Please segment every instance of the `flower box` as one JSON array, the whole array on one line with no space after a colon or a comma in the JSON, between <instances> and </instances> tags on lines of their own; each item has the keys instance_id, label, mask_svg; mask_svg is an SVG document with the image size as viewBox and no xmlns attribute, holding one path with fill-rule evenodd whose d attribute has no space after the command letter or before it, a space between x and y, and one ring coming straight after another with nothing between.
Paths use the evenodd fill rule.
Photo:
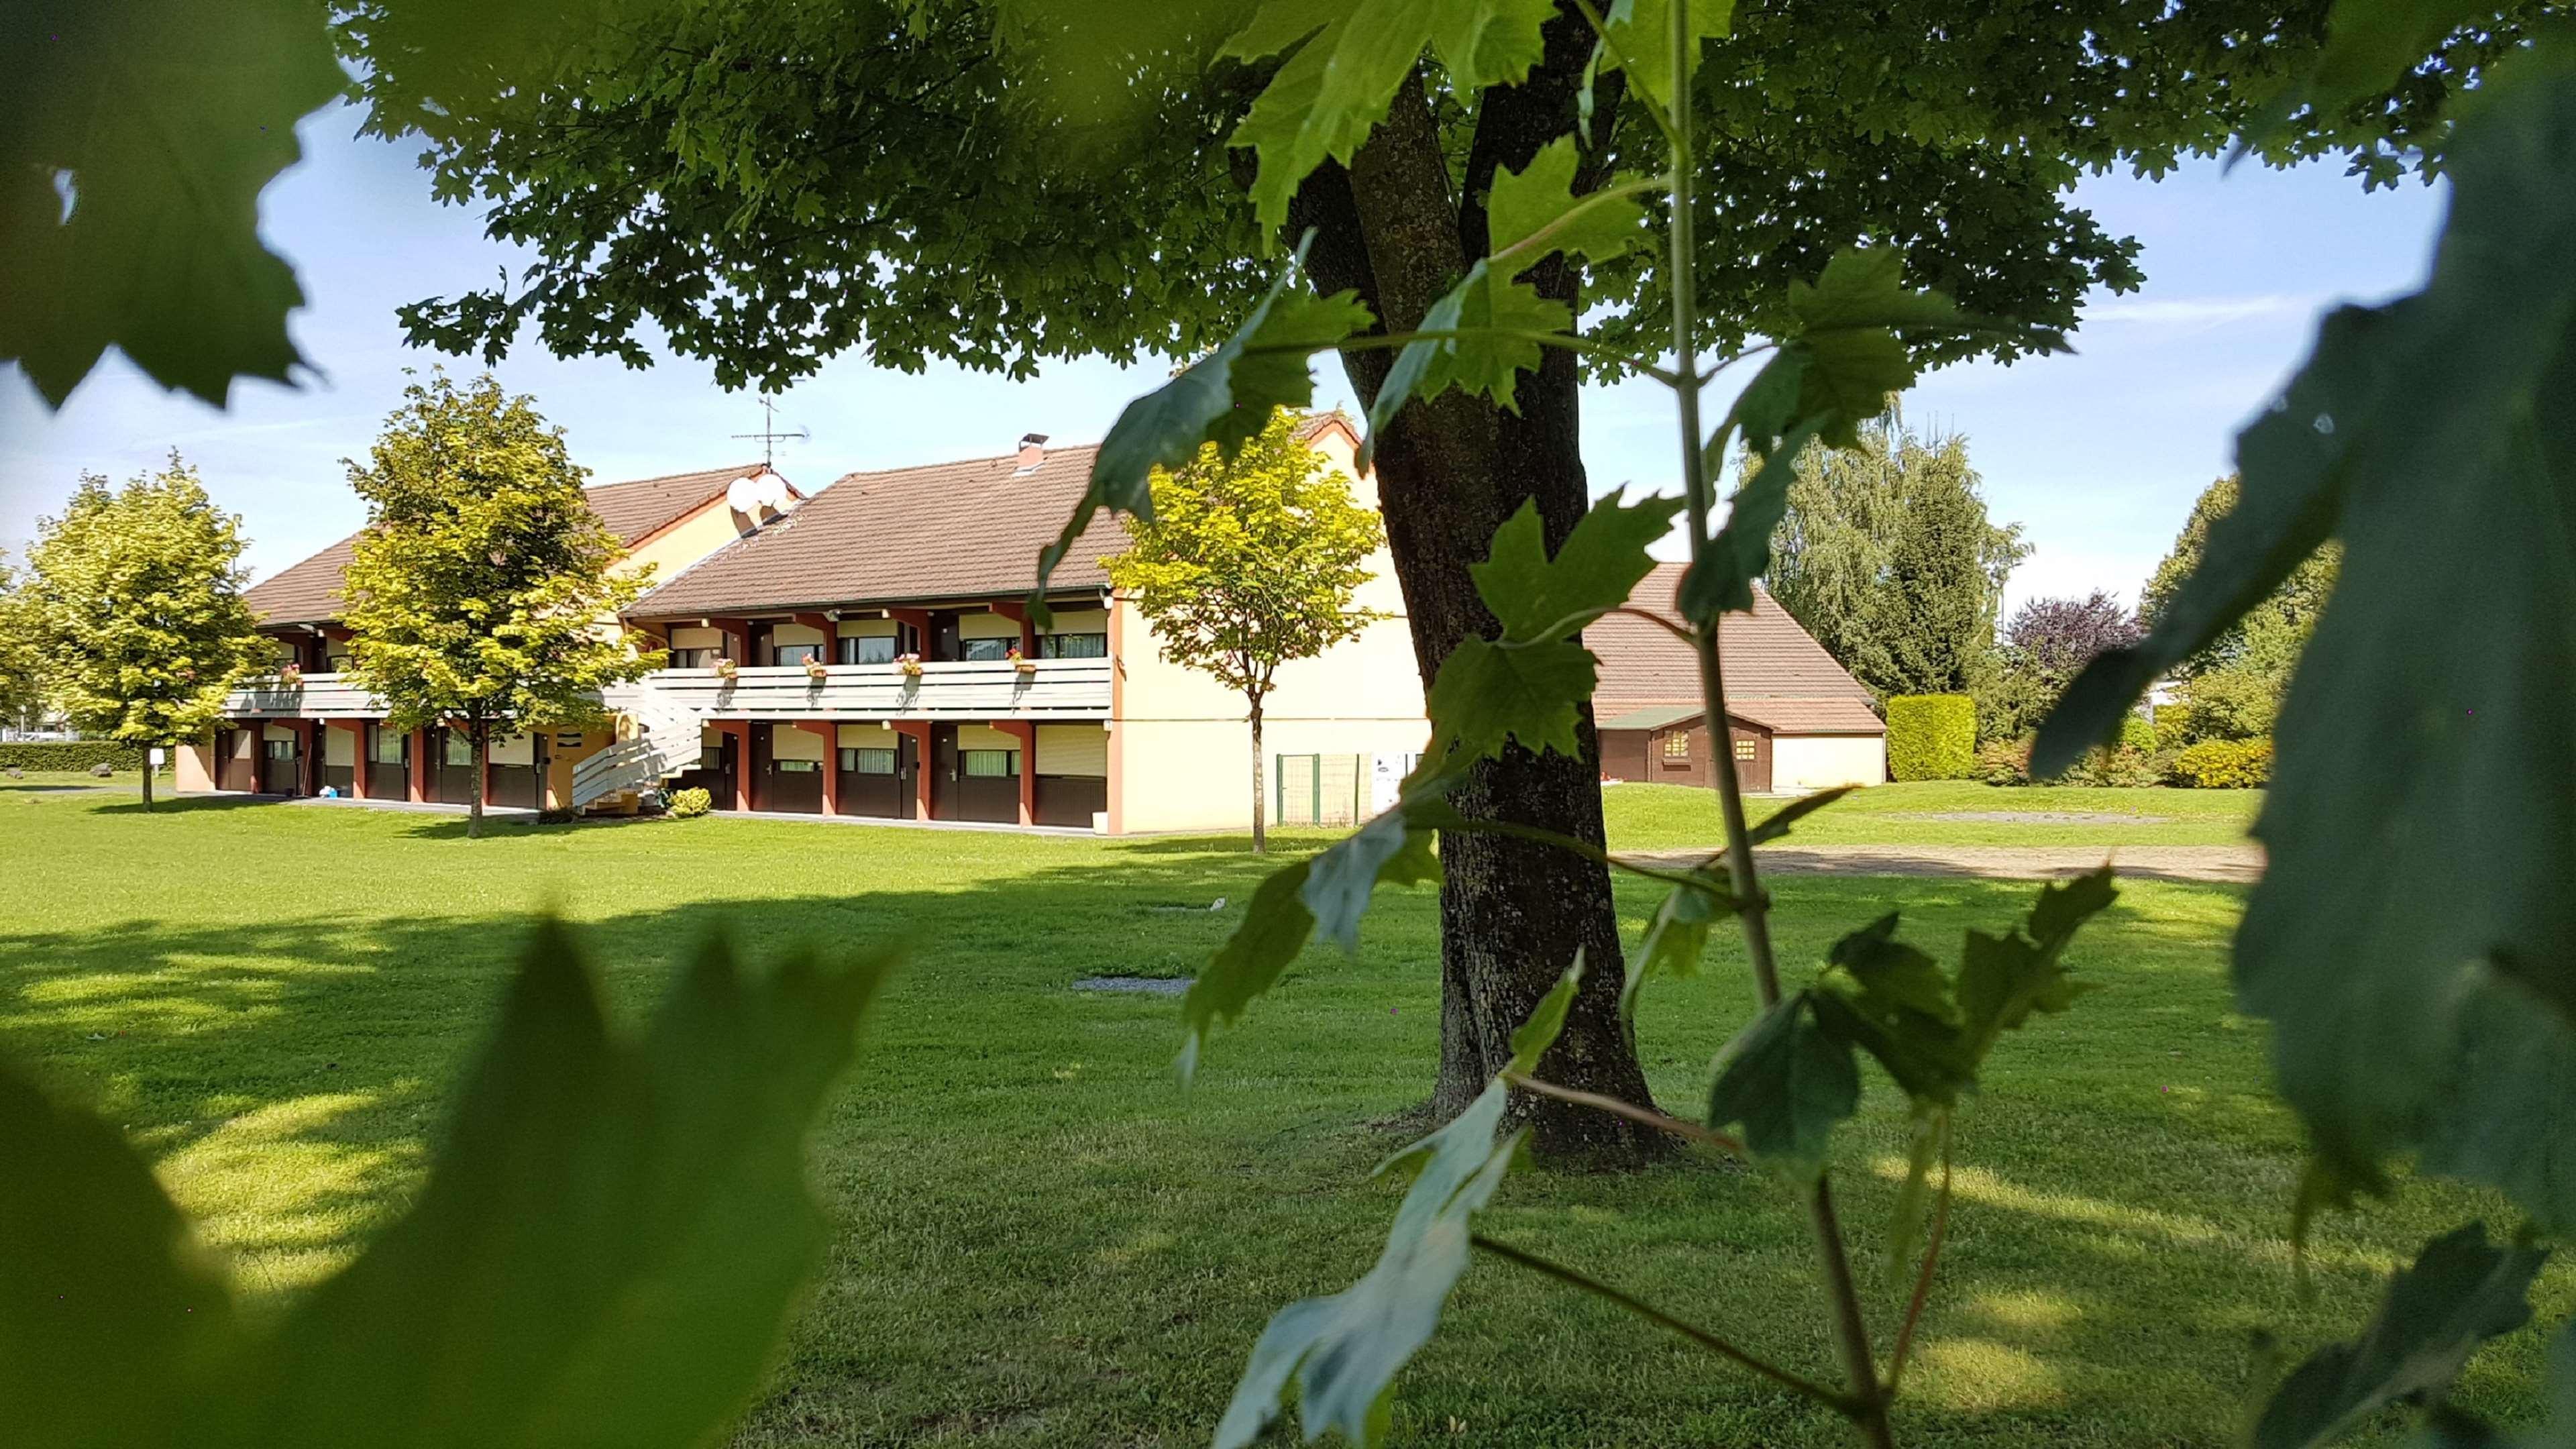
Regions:
<instances>
[{"instance_id":1,"label":"flower box","mask_svg":"<svg viewBox=\"0 0 2576 1449\"><path fill-rule=\"evenodd\" d=\"M819 682L827 679L827 667L820 658L810 657L803 661L804 670L809 679Z\"/></svg>"},{"instance_id":2,"label":"flower box","mask_svg":"<svg viewBox=\"0 0 2576 1449\"><path fill-rule=\"evenodd\" d=\"M908 653L897 656L895 662L902 675L909 679L917 679L923 674L923 662L919 654Z\"/></svg>"}]
</instances>

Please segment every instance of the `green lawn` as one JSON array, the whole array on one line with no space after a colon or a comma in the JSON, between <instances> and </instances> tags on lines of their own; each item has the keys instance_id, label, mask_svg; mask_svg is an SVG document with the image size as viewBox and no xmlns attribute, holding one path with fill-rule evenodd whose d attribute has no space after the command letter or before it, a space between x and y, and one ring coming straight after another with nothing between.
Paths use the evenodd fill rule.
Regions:
<instances>
[{"instance_id":1,"label":"green lawn","mask_svg":"<svg viewBox=\"0 0 2576 1449\"><path fill-rule=\"evenodd\" d=\"M1946 781L1883 785L1855 793L1797 828L1794 841L1803 845L2115 846L2240 844L2261 802L2262 791L2063 786L1995 787L1976 782ZM1654 784L1622 784L1604 788L1606 821L1612 848L1631 850L1715 845L1722 841L1713 795L1706 789ZM2107 821L2010 820L1969 818L2003 814L2117 816ZM1747 802L1756 821L1789 802L1782 797Z\"/></svg>"},{"instance_id":2,"label":"green lawn","mask_svg":"<svg viewBox=\"0 0 2576 1449\"><path fill-rule=\"evenodd\" d=\"M1267 1315L1289 1299L1345 1286L1377 1252L1396 1190L1365 1176L1428 1083L1437 1034L1434 895L1393 893L1370 918L1356 962L1321 953L1207 1053L1193 1091L1172 1085L1173 1002L1072 993L1080 974L1188 972L1232 925L1261 868L1223 839L1108 842L724 820L551 828L503 824L471 843L453 818L193 800L149 818L118 795L51 793L0 787L0 1048L104 1105L262 1296L289 1292L339 1263L417 1180L455 1073L495 1001L527 911L548 903L587 926L618 1009L640 1015L693 939L721 924L754 942L910 940L916 948L816 1144L816 1179L844 1231L776 1384L741 1432L744 1444L1201 1445ZM2381 1273L2426 1233L2494 1204L2422 1186L2364 1220L2331 1223L2314 1246L2319 1302L2300 1306L2283 1235L2299 1135L2265 1090L2261 1030L2231 1012L2220 959L2240 898L2233 888L2139 883L2078 944L2077 967L2109 988L1999 1049L1986 1096L1966 1114L1955 1242L1902 1420L1908 1444L2132 1446L2223 1443L2249 1370L2249 1335L2268 1326L2296 1350L2359 1322ZM1441 1336L1401 1381L1398 1442L1519 1446L1839 1443L1816 1415L1596 1304L1485 1262L1463 1284ZM1579 1264L1812 1373L1830 1373L1803 1227L1761 1175L1691 1162L1633 1176L1516 1175L1484 1224L1495 1235ZM1791 961L1813 962L1839 930L1901 907L1912 939L1940 948L2022 909L2029 887L1974 880L1795 878L1778 884L1780 938ZM1695 981L1650 992L1639 1027L1661 1100L1687 1111L1751 995L1731 950ZM1872 1233L1888 1209L1900 1105L1878 1085L1842 1148L1849 1220ZM2471 1398L2514 1412L2539 1355L2528 1331L2471 1373ZM2544 1279L2543 1323L2567 1311L2570 1277ZM1654 897L1622 894L1633 933Z\"/></svg>"}]
</instances>

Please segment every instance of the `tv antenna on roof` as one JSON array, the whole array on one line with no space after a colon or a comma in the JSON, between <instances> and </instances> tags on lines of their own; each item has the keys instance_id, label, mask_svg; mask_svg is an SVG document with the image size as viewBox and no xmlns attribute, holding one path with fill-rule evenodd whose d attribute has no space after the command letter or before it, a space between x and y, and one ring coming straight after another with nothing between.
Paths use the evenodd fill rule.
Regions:
<instances>
[{"instance_id":1,"label":"tv antenna on roof","mask_svg":"<svg viewBox=\"0 0 2576 1449\"><path fill-rule=\"evenodd\" d=\"M781 432L775 429L775 404L772 396L765 394L759 399L764 412L764 429L757 433L729 435L738 439L757 439L764 443L764 467L774 466L774 444L779 441L810 441L810 430L801 427L791 432Z\"/></svg>"}]
</instances>

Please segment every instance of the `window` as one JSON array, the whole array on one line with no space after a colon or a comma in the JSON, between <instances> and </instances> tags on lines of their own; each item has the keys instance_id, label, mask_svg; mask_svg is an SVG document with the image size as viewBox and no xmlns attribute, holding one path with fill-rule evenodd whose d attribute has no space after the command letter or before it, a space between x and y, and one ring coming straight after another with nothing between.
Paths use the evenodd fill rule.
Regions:
<instances>
[{"instance_id":1,"label":"window","mask_svg":"<svg viewBox=\"0 0 2576 1449\"><path fill-rule=\"evenodd\" d=\"M475 764L471 737L462 731L449 731L444 735L443 760L446 765L454 767L469 767Z\"/></svg>"},{"instance_id":2,"label":"window","mask_svg":"<svg viewBox=\"0 0 2576 1449\"><path fill-rule=\"evenodd\" d=\"M896 654L896 640L891 636L855 636L842 638L838 641L840 662L846 664L881 664L892 663Z\"/></svg>"},{"instance_id":3,"label":"window","mask_svg":"<svg viewBox=\"0 0 2576 1449\"><path fill-rule=\"evenodd\" d=\"M1016 640L1003 638L964 639L961 644L961 658L966 661L999 662L1006 660L1009 650L1016 646Z\"/></svg>"},{"instance_id":4,"label":"window","mask_svg":"<svg viewBox=\"0 0 2576 1449\"><path fill-rule=\"evenodd\" d=\"M772 761L773 766L778 772L795 774L808 773L819 773L820 761L808 759L786 758L779 758Z\"/></svg>"},{"instance_id":5,"label":"window","mask_svg":"<svg viewBox=\"0 0 2576 1449\"><path fill-rule=\"evenodd\" d=\"M1081 633L1077 634L1049 634L1040 637L1040 657L1047 659L1098 659L1108 657L1106 633Z\"/></svg>"},{"instance_id":6,"label":"window","mask_svg":"<svg viewBox=\"0 0 2576 1449\"><path fill-rule=\"evenodd\" d=\"M1733 750L1734 758L1739 761L1754 761L1757 756L1757 742L1748 738L1739 738L1733 741Z\"/></svg>"},{"instance_id":7,"label":"window","mask_svg":"<svg viewBox=\"0 0 2576 1449\"><path fill-rule=\"evenodd\" d=\"M724 766L724 756L723 739L711 741L702 741L701 750L697 768L702 771L722 773Z\"/></svg>"},{"instance_id":8,"label":"window","mask_svg":"<svg viewBox=\"0 0 2576 1449\"><path fill-rule=\"evenodd\" d=\"M370 731L370 758L374 763L398 765L404 762L405 735L388 727L378 727Z\"/></svg>"},{"instance_id":9,"label":"window","mask_svg":"<svg viewBox=\"0 0 2576 1449\"><path fill-rule=\"evenodd\" d=\"M781 644L773 646L776 664L783 667L800 666L821 656L822 646L818 644Z\"/></svg>"},{"instance_id":10,"label":"window","mask_svg":"<svg viewBox=\"0 0 2576 1449\"><path fill-rule=\"evenodd\" d=\"M890 748L843 748L838 751L841 772L868 775L891 776L897 773L897 751Z\"/></svg>"},{"instance_id":11,"label":"window","mask_svg":"<svg viewBox=\"0 0 2576 1449\"><path fill-rule=\"evenodd\" d=\"M960 751L962 772L968 778L1002 778L1015 777L1018 773L1018 751L1010 749L969 749Z\"/></svg>"},{"instance_id":12,"label":"window","mask_svg":"<svg viewBox=\"0 0 2576 1449\"><path fill-rule=\"evenodd\" d=\"M1691 743L1688 731L1675 731L1664 735L1662 742L1662 755L1666 761L1688 761L1691 757Z\"/></svg>"},{"instance_id":13,"label":"window","mask_svg":"<svg viewBox=\"0 0 2576 1449\"><path fill-rule=\"evenodd\" d=\"M702 646L681 648L677 647L668 650L668 667L675 669L701 669L714 667L716 651L712 648Z\"/></svg>"},{"instance_id":14,"label":"window","mask_svg":"<svg viewBox=\"0 0 2576 1449\"><path fill-rule=\"evenodd\" d=\"M296 757L295 741L291 739L268 739L264 741L266 759L277 761L290 761Z\"/></svg>"}]
</instances>

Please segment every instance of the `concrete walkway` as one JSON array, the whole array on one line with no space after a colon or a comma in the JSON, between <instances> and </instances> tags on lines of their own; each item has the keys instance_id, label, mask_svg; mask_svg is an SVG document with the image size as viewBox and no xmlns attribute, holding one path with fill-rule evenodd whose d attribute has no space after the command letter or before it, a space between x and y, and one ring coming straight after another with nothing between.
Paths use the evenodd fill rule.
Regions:
<instances>
[{"instance_id":1,"label":"concrete walkway","mask_svg":"<svg viewBox=\"0 0 2576 1449\"><path fill-rule=\"evenodd\" d=\"M1759 868L1787 874L1882 875L2008 879L2058 879L2086 873L2109 861L2121 878L2247 884L2260 879L2265 859L2259 845L2208 846L1763 846L1756 853ZM1636 852L1625 857L1667 867L1687 867L1709 858L1715 850Z\"/></svg>"}]
</instances>

